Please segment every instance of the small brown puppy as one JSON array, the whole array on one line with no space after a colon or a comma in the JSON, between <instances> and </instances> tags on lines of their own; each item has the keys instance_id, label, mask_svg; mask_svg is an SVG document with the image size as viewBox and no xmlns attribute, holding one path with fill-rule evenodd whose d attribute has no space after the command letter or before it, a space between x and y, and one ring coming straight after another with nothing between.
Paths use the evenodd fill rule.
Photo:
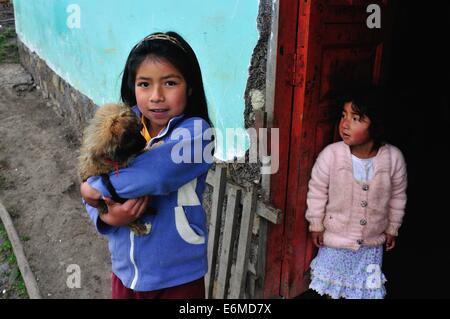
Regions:
<instances>
[{"instance_id":1,"label":"small brown puppy","mask_svg":"<svg viewBox=\"0 0 450 319\"><path fill-rule=\"evenodd\" d=\"M121 167L126 167L131 160L145 148L146 144L146 140L140 133L141 125L139 120L133 111L128 106L121 104L106 104L98 109L86 128L83 134L83 139L80 151L78 171L82 182L86 181L91 176L101 176L105 185L110 192L114 201L121 202L126 201L118 196L109 180L109 173ZM149 230L145 225L134 221L128 225L136 235L148 234ZM103 200L99 200L98 212L102 214L107 213L107 207Z\"/></svg>"}]
</instances>

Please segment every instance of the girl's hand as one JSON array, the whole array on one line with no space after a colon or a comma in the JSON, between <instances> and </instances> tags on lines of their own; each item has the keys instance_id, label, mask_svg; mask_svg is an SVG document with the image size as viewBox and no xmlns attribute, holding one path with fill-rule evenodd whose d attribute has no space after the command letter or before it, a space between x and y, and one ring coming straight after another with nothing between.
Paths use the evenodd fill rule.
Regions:
<instances>
[{"instance_id":1,"label":"girl's hand","mask_svg":"<svg viewBox=\"0 0 450 319\"><path fill-rule=\"evenodd\" d=\"M390 251L391 250L395 247L396 243L396 236L391 235L389 234L385 234L386 236L386 251Z\"/></svg>"},{"instance_id":2,"label":"girl's hand","mask_svg":"<svg viewBox=\"0 0 450 319\"><path fill-rule=\"evenodd\" d=\"M102 221L112 226L123 226L127 225L135 220L141 216L146 210L147 206L149 202L149 196L145 196L135 199L128 199L125 203L121 204L116 202L109 198L103 198L108 208L108 213L99 215Z\"/></svg>"},{"instance_id":3,"label":"girl's hand","mask_svg":"<svg viewBox=\"0 0 450 319\"><path fill-rule=\"evenodd\" d=\"M100 192L90 186L87 182L83 182L80 186L80 191L81 195L86 202L91 206L93 207L97 207L98 205L98 200L101 199L102 195Z\"/></svg>"},{"instance_id":4,"label":"girl's hand","mask_svg":"<svg viewBox=\"0 0 450 319\"><path fill-rule=\"evenodd\" d=\"M323 231L321 232L311 232L311 234L313 241L314 245L319 248L323 246L323 236L324 232Z\"/></svg>"}]
</instances>

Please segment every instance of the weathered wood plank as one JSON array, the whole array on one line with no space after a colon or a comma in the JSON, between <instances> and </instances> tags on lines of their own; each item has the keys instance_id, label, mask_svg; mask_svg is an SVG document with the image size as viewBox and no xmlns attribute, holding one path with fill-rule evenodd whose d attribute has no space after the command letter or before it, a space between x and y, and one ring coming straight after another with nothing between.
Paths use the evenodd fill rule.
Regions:
<instances>
[{"instance_id":1,"label":"weathered wood plank","mask_svg":"<svg viewBox=\"0 0 450 319\"><path fill-rule=\"evenodd\" d=\"M240 227L239 240L237 250L237 254L235 270L233 274L231 283L230 284L230 293L229 297L234 299L243 297L247 274L248 257L250 248L255 209L256 207L256 194L253 187L252 187L245 191L243 202L243 206Z\"/></svg>"},{"instance_id":2,"label":"weathered wood plank","mask_svg":"<svg viewBox=\"0 0 450 319\"><path fill-rule=\"evenodd\" d=\"M256 211L258 215L264 218L274 224L280 224L282 221L282 217L281 210L276 208L261 201L257 201L256 207Z\"/></svg>"},{"instance_id":3,"label":"weathered wood plank","mask_svg":"<svg viewBox=\"0 0 450 319\"><path fill-rule=\"evenodd\" d=\"M217 289L214 289L214 298L222 299L226 298L229 282L233 254L232 250L236 232L236 223L241 194L241 189L233 186L234 185L228 185L229 187L228 196L224 226L223 230L222 243L220 255L219 270L217 284Z\"/></svg>"},{"instance_id":4,"label":"weathered wood plank","mask_svg":"<svg viewBox=\"0 0 450 319\"><path fill-rule=\"evenodd\" d=\"M222 165L216 165L216 168L213 174L206 176L210 178L210 183L213 187L212 203L209 224L209 232L207 252L208 260L208 272L205 277L206 297L208 298L212 297L212 293L216 268L217 255L219 244L218 242L220 233L222 210L226 185L226 168Z\"/></svg>"},{"instance_id":5,"label":"weathered wood plank","mask_svg":"<svg viewBox=\"0 0 450 319\"><path fill-rule=\"evenodd\" d=\"M268 221L264 219L260 219L260 226L258 240L258 247L256 267L255 271L256 273L255 288L252 298L264 298L264 291L265 275L266 267L265 269L266 259L267 233L268 227Z\"/></svg>"},{"instance_id":6,"label":"weathered wood plank","mask_svg":"<svg viewBox=\"0 0 450 319\"><path fill-rule=\"evenodd\" d=\"M206 180L206 183L214 187L215 186L215 182L216 178L215 179L216 173L216 171L218 166L216 166L216 170L209 169Z\"/></svg>"}]
</instances>

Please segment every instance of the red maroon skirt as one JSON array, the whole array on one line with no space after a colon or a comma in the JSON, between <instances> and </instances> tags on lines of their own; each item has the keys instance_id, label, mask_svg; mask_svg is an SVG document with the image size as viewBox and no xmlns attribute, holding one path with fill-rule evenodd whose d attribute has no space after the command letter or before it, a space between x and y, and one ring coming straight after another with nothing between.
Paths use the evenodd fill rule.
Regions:
<instances>
[{"instance_id":1,"label":"red maroon skirt","mask_svg":"<svg viewBox=\"0 0 450 319\"><path fill-rule=\"evenodd\" d=\"M112 299L205 299L205 292L204 277L189 283L184 284L177 286L152 291L138 292L128 288L124 286L119 278L112 272Z\"/></svg>"}]
</instances>

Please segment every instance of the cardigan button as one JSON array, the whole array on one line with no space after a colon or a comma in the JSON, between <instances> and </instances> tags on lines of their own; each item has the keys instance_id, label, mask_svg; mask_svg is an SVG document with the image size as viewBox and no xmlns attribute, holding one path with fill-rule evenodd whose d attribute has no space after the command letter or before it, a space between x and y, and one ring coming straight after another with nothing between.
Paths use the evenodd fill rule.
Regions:
<instances>
[{"instance_id":1,"label":"cardigan button","mask_svg":"<svg viewBox=\"0 0 450 319\"><path fill-rule=\"evenodd\" d=\"M369 185L365 184L363 184L362 189L364 191L368 191L369 187Z\"/></svg>"},{"instance_id":2,"label":"cardigan button","mask_svg":"<svg viewBox=\"0 0 450 319\"><path fill-rule=\"evenodd\" d=\"M367 220L365 219L361 219L360 221L360 225L365 226L367 224Z\"/></svg>"},{"instance_id":3,"label":"cardigan button","mask_svg":"<svg viewBox=\"0 0 450 319\"><path fill-rule=\"evenodd\" d=\"M367 201L361 201L361 206L363 207L367 207L368 204Z\"/></svg>"}]
</instances>

